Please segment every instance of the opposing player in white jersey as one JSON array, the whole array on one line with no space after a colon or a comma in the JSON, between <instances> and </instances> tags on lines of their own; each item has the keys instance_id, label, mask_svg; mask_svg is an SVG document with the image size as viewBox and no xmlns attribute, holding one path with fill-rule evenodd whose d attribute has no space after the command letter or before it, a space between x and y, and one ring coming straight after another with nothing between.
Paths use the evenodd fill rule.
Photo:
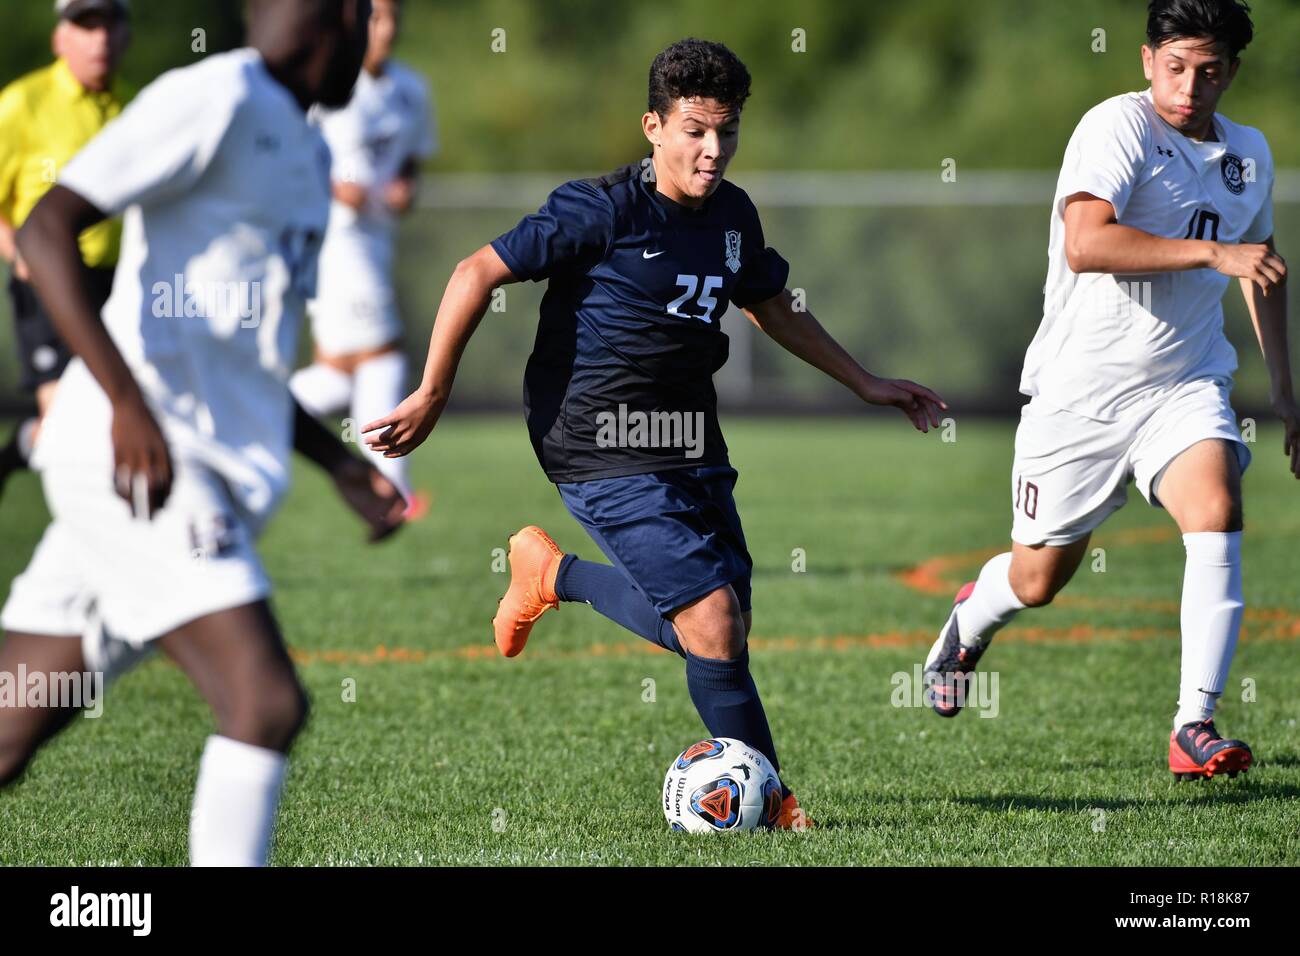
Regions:
<instances>
[{"instance_id":1,"label":"opposing player in white jersey","mask_svg":"<svg viewBox=\"0 0 1300 956\"><path fill-rule=\"evenodd\" d=\"M1290 470L1300 478L1300 425L1287 357L1285 263L1274 251L1271 200L1273 162L1263 135L1215 112L1254 33L1247 6L1237 0L1152 0L1142 58L1149 89L1108 99L1084 115L1066 149L1052 213L1044 318L1026 356L1020 390L1033 398L1022 410L1012 476L1013 548L986 563L976 581L963 587L925 665L935 711L946 717L958 713L974 667L995 633L1023 608L1047 605L1077 570L1093 530L1124 503L1130 478L1150 504L1166 509L1182 533L1186 556L1181 612L1182 654L1178 707L1169 744L1169 767L1179 779L1245 771L1253 756L1245 742L1222 738L1212 722L1216 701L1224 689L1243 614L1241 474L1251 459L1228 399L1237 358L1223 331L1222 295L1231 277L1238 277L1270 375L1273 408L1284 424Z\"/></svg>"},{"instance_id":2,"label":"opposing player in white jersey","mask_svg":"<svg viewBox=\"0 0 1300 956\"><path fill-rule=\"evenodd\" d=\"M270 586L253 544L287 489L289 448L294 444L322 463L350 458L348 450L311 418L296 413L287 382L329 209L328 149L305 115L311 103L346 103L361 64L369 15L369 0L254 0L249 4L250 46L161 76L73 160L18 233L18 243L54 323L76 357L63 378L36 455L53 519L25 573L15 580L3 613L7 637L0 653L4 665L54 674L83 669L77 627L85 609L68 602L88 596L112 633L138 646L154 641L191 679L214 710L218 730L205 744L191 815L190 852L195 865L265 863L288 750L306 716L307 703L268 605ZM102 324L78 278L77 236L91 223L125 213L122 255ZM19 773L35 745L66 721L66 712L25 706L0 720L0 784Z\"/></svg>"},{"instance_id":3,"label":"opposing player in white jersey","mask_svg":"<svg viewBox=\"0 0 1300 956\"><path fill-rule=\"evenodd\" d=\"M396 406L406 394L408 366L393 280L397 217L412 208L420 162L436 153L436 140L426 85L420 75L389 58L400 24L400 0L373 0L368 49L352 99L343 109L318 111L318 121L331 150L333 204L321 255L317 296L309 305L315 348L314 364L295 373L290 384L298 401L315 416L347 414L357 426L372 421ZM411 490L408 459L383 457L360 445L408 498L407 520L419 518L427 508L427 496Z\"/></svg>"}]
</instances>

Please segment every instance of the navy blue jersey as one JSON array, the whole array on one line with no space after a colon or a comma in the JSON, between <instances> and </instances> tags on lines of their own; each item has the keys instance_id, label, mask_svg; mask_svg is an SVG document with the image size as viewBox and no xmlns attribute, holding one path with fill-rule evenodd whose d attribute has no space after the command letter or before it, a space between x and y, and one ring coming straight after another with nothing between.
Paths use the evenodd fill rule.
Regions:
<instances>
[{"instance_id":1,"label":"navy blue jersey","mask_svg":"<svg viewBox=\"0 0 1300 956\"><path fill-rule=\"evenodd\" d=\"M789 265L765 242L757 211L743 190L725 180L700 208L681 206L657 191L636 163L597 179L571 181L554 190L540 210L491 243L516 279L550 281L541 304L538 330L525 375L525 410L533 446L546 475L554 482L573 482L729 462L718 421L712 376L728 358L728 340L719 323L730 302L743 307L777 296L784 289Z\"/></svg>"}]
</instances>

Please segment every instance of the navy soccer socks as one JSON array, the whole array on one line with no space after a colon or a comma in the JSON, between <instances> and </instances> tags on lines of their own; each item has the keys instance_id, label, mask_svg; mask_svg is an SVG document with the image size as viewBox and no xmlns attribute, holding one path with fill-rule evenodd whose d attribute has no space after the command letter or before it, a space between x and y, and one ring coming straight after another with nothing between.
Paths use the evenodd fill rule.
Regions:
<instances>
[{"instance_id":1,"label":"navy soccer socks","mask_svg":"<svg viewBox=\"0 0 1300 956\"><path fill-rule=\"evenodd\" d=\"M779 775L780 769L771 733L758 691L749 670L747 647L738 659L726 660L709 659L686 654L686 673L689 694L711 736L739 739L756 748L768 758Z\"/></svg>"},{"instance_id":2,"label":"navy soccer socks","mask_svg":"<svg viewBox=\"0 0 1300 956\"><path fill-rule=\"evenodd\" d=\"M779 764L769 725L755 684L749 670L748 649L733 661L697 657L684 651L678 642L672 623L658 612L645 595L616 567L582 560L569 553L563 558L555 578L555 595L562 601L588 603L599 613L640 636L685 658L688 692L711 736L741 739L767 756L779 775Z\"/></svg>"},{"instance_id":3,"label":"navy soccer socks","mask_svg":"<svg viewBox=\"0 0 1300 956\"><path fill-rule=\"evenodd\" d=\"M645 639L682 656L672 623L658 612L645 595L616 567L582 560L568 553L562 560L555 579L555 595L562 601L588 603L599 613Z\"/></svg>"}]
</instances>

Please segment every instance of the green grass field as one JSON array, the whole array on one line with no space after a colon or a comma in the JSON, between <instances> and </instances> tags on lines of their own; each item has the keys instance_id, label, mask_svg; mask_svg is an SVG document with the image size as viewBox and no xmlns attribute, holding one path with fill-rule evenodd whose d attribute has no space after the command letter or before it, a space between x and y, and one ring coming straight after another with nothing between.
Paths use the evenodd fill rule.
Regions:
<instances>
[{"instance_id":1,"label":"green grass field","mask_svg":"<svg viewBox=\"0 0 1300 956\"><path fill-rule=\"evenodd\" d=\"M1296 800L1300 795L1300 597L1295 590L1300 488L1285 472L1279 430L1261 429L1246 487L1248 618L1221 712L1222 730L1252 742L1258 763L1245 778L1176 785L1165 768L1168 731L1177 693L1182 548L1170 520L1137 496L1094 539L1106 566L1090 560L1057 605L1023 617L1001 634L981 667L999 676L998 714L943 721L925 709L893 706L895 672L911 673L945 616L952 591L1007 541L1012 423L961 421L953 443L910 432L900 419L731 421L727 434L741 479L736 493L755 562L753 662L788 780L819 826L807 832L696 838L667 832L657 798L671 757L705 733L688 699L681 662L578 605L546 616L522 658L497 658L488 624L506 580L492 565L509 532L526 523L541 523L567 549L598 556L536 467L520 420L452 415L414 459L417 478L436 495L430 517L373 549L318 475L301 463L291 498L263 541L277 610L314 702L313 716L293 755L273 853L276 864L900 864L1271 865L1300 863ZM204 738L213 729L205 706L174 666L154 658L112 688L101 720L79 720L35 759L22 783L0 794L0 864L183 864L192 787ZM0 582L22 570L46 520L38 483L26 474L12 482L0 507ZM795 548L806 554L806 572L792 571ZM347 680L355 680L355 703L343 700Z\"/></svg>"}]
</instances>

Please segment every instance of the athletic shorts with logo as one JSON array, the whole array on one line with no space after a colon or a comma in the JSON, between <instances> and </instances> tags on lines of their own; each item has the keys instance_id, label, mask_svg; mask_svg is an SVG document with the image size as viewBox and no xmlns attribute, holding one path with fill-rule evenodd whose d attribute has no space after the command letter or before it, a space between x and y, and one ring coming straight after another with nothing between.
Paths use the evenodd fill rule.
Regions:
<instances>
[{"instance_id":1,"label":"athletic shorts with logo","mask_svg":"<svg viewBox=\"0 0 1300 956\"><path fill-rule=\"evenodd\" d=\"M201 616L259 601L270 594L270 583L254 547L256 524L238 505L221 475L201 464L177 458L171 493L164 507L151 519L133 517L129 505L113 490L109 470L52 465L41 472L45 496L53 516L25 571L14 579L0 621L6 631L55 636L78 636L87 626L92 605L109 632L138 648Z\"/></svg>"},{"instance_id":2,"label":"athletic shorts with logo","mask_svg":"<svg viewBox=\"0 0 1300 956\"><path fill-rule=\"evenodd\" d=\"M1126 502L1128 482L1134 481L1143 496L1152 506L1161 507L1156 493L1161 472L1182 452L1203 440L1218 439L1231 443L1243 473L1252 460L1229 400L1231 382L1218 378L1189 381L1155 392L1124 411L1116 421L1101 421L1045 404L1036 398L1023 407L1016 437L1011 486L1014 519L1011 537L1020 544L1062 546L1086 537Z\"/></svg>"}]
</instances>

